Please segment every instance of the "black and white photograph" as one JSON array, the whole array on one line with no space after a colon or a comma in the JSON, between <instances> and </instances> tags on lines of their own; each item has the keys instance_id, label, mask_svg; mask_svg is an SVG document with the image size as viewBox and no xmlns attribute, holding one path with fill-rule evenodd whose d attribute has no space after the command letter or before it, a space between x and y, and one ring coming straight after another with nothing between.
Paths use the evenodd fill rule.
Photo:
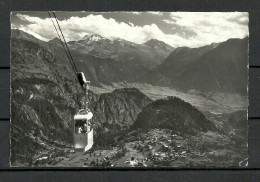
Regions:
<instances>
[{"instance_id":1,"label":"black and white photograph","mask_svg":"<svg viewBox=\"0 0 260 182\"><path fill-rule=\"evenodd\" d=\"M199 12L119 11L109 12L15 11L10 14L11 28L10 53L10 85L10 167L74 167L97 168L231 168L248 167L248 88L249 32L248 27L249 17L247 12Z\"/></svg>"}]
</instances>

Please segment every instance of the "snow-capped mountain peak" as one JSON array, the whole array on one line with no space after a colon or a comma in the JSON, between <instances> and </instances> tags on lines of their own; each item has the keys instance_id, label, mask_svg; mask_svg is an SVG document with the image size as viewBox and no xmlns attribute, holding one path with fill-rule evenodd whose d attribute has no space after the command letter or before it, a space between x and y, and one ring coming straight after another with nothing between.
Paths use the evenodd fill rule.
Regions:
<instances>
[{"instance_id":1,"label":"snow-capped mountain peak","mask_svg":"<svg viewBox=\"0 0 260 182\"><path fill-rule=\"evenodd\" d=\"M103 37L97 34L93 34L89 35L85 35L82 39L82 40L93 41L98 41L106 39L106 38Z\"/></svg>"}]
</instances>

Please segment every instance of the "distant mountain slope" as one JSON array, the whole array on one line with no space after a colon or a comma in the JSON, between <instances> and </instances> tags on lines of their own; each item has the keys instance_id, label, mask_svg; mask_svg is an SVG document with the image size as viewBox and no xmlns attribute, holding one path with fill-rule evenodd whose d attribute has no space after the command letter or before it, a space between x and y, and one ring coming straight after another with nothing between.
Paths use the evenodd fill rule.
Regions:
<instances>
[{"instance_id":1,"label":"distant mountain slope","mask_svg":"<svg viewBox=\"0 0 260 182\"><path fill-rule=\"evenodd\" d=\"M247 94L248 70L247 66L248 64L248 38L243 39L229 39L228 41L224 42L214 49L206 53L187 66L183 74L176 78L177 79L172 80L172 84L177 86L185 90L191 89L191 88L203 91L210 91L215 90L225 92L230 92L239 93L245 95Z\"/></svg>"},{"instance_id":2,"label":"distant mountain slope","mask_svg":"<svg viewBox=\"0 0 260 182\"><path fill-rule=\"evenodd\" d=\"M142 74L143 72L149 70L143 64L135 60L122 62L113 60L114 59L106 58L102 58L91 55L85 54L78 54L74 52L73 51L73 56L76 61L76 65L78 69L78 71L82 71L84 72L86 77L90 80L93 85L99 85L103 83L109 85L115 82L122 82L126 80L130 80L136 76ZM125 86L127 85L123 84L121 85Z\"/></svg>"},{"instance_id":3,"label":"distant mountain slope","mask_svg":"<svg viewBox=\"0 0 260 182\"><path fill-rule=\"evenodd\" d=\"M161 57L167 58L169 56L169 52L170 53L176 48L174 48L171 46L163 42L156 39L150 39L150 40L144 43L143 45L145 45L150 48L151 48L151 49L157 56L159 60L160 58ZM158 63L161 63L165 60L162 61Z\"/></svg>"},{"instance_id":4,"label":"distant mountain slope","mask_svg":"<svg viewBox=\"0 0 260 182\"><path fill-rule=\"evenodd\" d=\"M176 132L184 134L182 135L189 134L195 134L198 132L203 131L203 132L211 130L212 131L216 130L215 125L210 121L198 110L190 104L178 98L174 97L170 97L167 99L163 99L157 100L153 102L144 108L141 113L139 113L137 118L135 122L131 128L134 129L141 128L145 130L150 128L170 129Z\"/></svg>"},{"instance_id":5,"label":"distant mountain slope","mask_svg":"<svg viewBox=\"0 0 260 182\"><path fill-rule=\"evenodd\" d=\"M39 44L42 44L40 45L47 43L45 42L40 40L34 36L30 34L25 32L18 29L12 29L11 32L11 38L22 39L20 40L25 40Z\"/></svg>"},{"instance_id":6,"label":"distant mountain slope","mask_svg":"<svg viewBox=\"0 0 260 182\"><path fill-rule=\"evenodd\" d=\"M173 87L186 91L193 89L204 92L215 91L237 93L245 95L247 92L247 81L248 77L247 75L248 71L247 67L248 61L248 37L243 39L231 39L219 44L213 44L198 48L190 48L184 47L175 49L171 55L160 65L142 77L143 81L157 85L170 85Z\"/></svg>"},{"instance_id":7,"label":"distant mountain slope","mask_svg":"<svg viewBox=\"0 0 260 182\"><path fill-rule=\"evenodd\" d=\"M209 45L197 48L181 47L174 50L166 59L163 63L162 65L158 66L158 70L166 75L170 77L178 77L178 76L183 74L183 72L186 68L186 66L187 66L194 61L204 54L218 46L218 44L212 44L210 45Z\"/></svg>"}]
</instances>

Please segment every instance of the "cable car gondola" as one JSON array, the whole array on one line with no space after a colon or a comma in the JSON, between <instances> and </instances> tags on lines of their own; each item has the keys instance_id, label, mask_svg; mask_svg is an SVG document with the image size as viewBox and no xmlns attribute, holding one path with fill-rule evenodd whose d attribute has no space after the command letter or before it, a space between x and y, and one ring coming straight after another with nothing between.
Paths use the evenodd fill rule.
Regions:
<instances>
[{"instance_id":1,"label":"cable car gondola","mask_svg":"<svg viewBox=\"0 0 260 182\"><path fill-rule=\"evenodd\" d=\"M85 90L85 107L84 109L80 109L74 117L74 135L73 133L74 148L75 152L80 151L85 152L89 150L93 145L93 125L91 121L93 114L88 108L88 100L87 102L88 94L88 85L90 82L86 80L83 72L80 72L76 74L81 85Z\"/></svg>"}]
</instances>

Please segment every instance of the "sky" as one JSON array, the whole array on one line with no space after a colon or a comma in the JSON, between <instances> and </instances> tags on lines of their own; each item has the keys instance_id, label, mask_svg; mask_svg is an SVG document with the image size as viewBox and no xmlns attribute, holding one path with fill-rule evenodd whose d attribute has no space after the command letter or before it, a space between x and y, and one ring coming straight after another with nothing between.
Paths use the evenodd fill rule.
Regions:
<instances>
[{"instance_id":1,"label":"sky","mask_svg":"<svg viewBox=\"0 0 260 182\"><path fill-rule=\"evenodd\" d=\"M93 34L98 34L106 38L113 40L119 38L136 43L141 44L151 39L157 39L166 43L174 47L180 47L184 46L191 47L198 47L214 43L226 41L227 39L234 38L243 38L249 35L248 28L248 12L55 12L66 41L70 41L79 40L86 35ZM11 12L11 29L20 29L44 41L48 41L58 36L47 12Z\"/></svg>"}]
</instances>

